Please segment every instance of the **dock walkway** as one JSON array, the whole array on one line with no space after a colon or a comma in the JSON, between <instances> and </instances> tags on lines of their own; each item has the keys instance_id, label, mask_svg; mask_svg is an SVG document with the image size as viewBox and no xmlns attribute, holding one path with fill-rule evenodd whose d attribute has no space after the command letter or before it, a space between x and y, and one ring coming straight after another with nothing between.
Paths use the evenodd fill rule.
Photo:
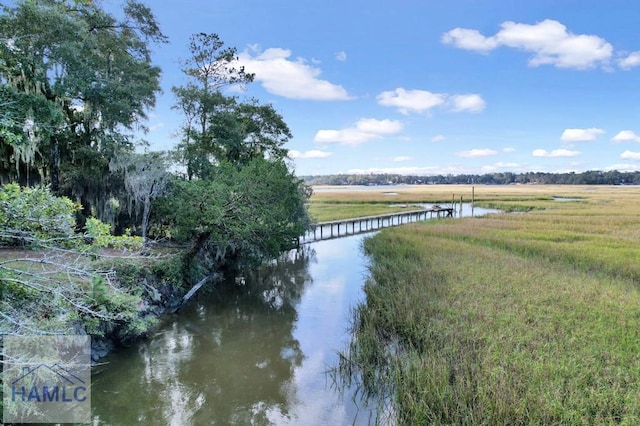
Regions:
<instances>
[{"instance_id":1,"label":"dock walkway","mask_svg":"<svg viewBox=\"0 0 640 426\"><path fill-rule=\"evenodd\" d=\"M438 205L434 205L429 209L407 212L392 213L388 214L355 218L315 223L312 228L306 235L301 238L300 243L307 243L362 233L369 232L387 227L400 225L432 218L442 218L453 217L454 211L454 207L442 207Z\"/></svg>"}]
</instances>

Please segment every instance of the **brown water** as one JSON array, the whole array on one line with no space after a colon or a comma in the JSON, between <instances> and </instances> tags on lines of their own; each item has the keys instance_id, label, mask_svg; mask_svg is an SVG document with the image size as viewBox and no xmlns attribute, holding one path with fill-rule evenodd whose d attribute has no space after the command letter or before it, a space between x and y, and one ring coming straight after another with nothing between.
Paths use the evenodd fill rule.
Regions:
<instances>
[{"instance_id":1,"label":"brown water","mask_svg":"<svg viewBox=\"0 0 640 426\"><path fill-rule=\"evenodd\" d=\"M337 352L345 348L350 338L351 308L363 299L362 285L366 274L366 262L360 250L362 235L314 243L301 252L293 252L285 259L247 278L244 283L228 283L193 301L177 315L170 318L147 340L111 355L104 366L96 368L92 380L92 401L94 424L144 425L353 425L369 424L375 422L375 410L354 397L354 389L337 389L326 370L337 365Z\"/></svg>"}]
</instances>

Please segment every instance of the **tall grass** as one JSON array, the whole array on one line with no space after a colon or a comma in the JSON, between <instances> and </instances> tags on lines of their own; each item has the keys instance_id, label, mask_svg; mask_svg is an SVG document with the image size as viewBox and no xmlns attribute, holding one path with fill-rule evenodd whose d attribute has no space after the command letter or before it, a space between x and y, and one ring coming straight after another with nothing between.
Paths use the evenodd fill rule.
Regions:
<instances>
[{"instance_id":1,"label":"tall grass","mask_svg":"<svg viewBox=\"0 0 640 426\"><path fill-rule=\"evenodd\" d=\"M423 208L418 206L392 204L372 203L330 203L312 203L309 207L309 216L316 222L320 222L354 218L402 212L406 212L423 210Z\"/></svg>"},{"instance_id":2,"label":"tall grass","mask_svg":"<svg viewBox=\"0 0 640 426\"><path fill-rule=\"evenodd\" d=\"M365 393L390 392L399 424L640 424L640 195L633 187L627 194L615 188L607 192L600 188L580 202L552 204L544 211L422 223L387 229L365 241L365 249L371 258L370 277L365 287L366 302L356 309L353 342L344 357L342 369L359 377Z\"/></svg>"}]
</instances>

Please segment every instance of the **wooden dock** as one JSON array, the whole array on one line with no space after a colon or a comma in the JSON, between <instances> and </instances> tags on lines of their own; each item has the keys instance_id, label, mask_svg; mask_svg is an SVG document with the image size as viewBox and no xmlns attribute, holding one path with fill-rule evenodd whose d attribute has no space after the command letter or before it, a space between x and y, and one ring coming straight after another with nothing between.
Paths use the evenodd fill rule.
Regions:
<instances>
[{"instance_id":1,"label":"wooden dock","mask_svg":"<svg viewBox=\"0 0 640 426\"><path fill-rule=\"evenodd\" d=\"M396 226L408 223L416 222L433 218L444 218L453 217L454 211L454 207L443 207L435 205L429 209L407 212L403 212L340 220L315 223L310 231L299 240L301 244L307 243L373 231L387 227Z\"/></svg>"}]
</instances>

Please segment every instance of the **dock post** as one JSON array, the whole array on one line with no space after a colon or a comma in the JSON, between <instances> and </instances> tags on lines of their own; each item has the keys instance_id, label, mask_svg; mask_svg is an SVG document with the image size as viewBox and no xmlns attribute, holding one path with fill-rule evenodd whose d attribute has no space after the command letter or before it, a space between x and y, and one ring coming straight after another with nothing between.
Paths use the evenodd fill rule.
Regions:
<instances>
[{"instance_id":1,"label":"dock post","mask_svg":"<svg viewBox=\"0 0 640 426\"><path fill-rule=\"evenodd\" d=\"M474 212L475 194L475 188L476 187L472 186L472 193L471 210L471 216L474 217Z\"/></svg>"}]
</instances>

